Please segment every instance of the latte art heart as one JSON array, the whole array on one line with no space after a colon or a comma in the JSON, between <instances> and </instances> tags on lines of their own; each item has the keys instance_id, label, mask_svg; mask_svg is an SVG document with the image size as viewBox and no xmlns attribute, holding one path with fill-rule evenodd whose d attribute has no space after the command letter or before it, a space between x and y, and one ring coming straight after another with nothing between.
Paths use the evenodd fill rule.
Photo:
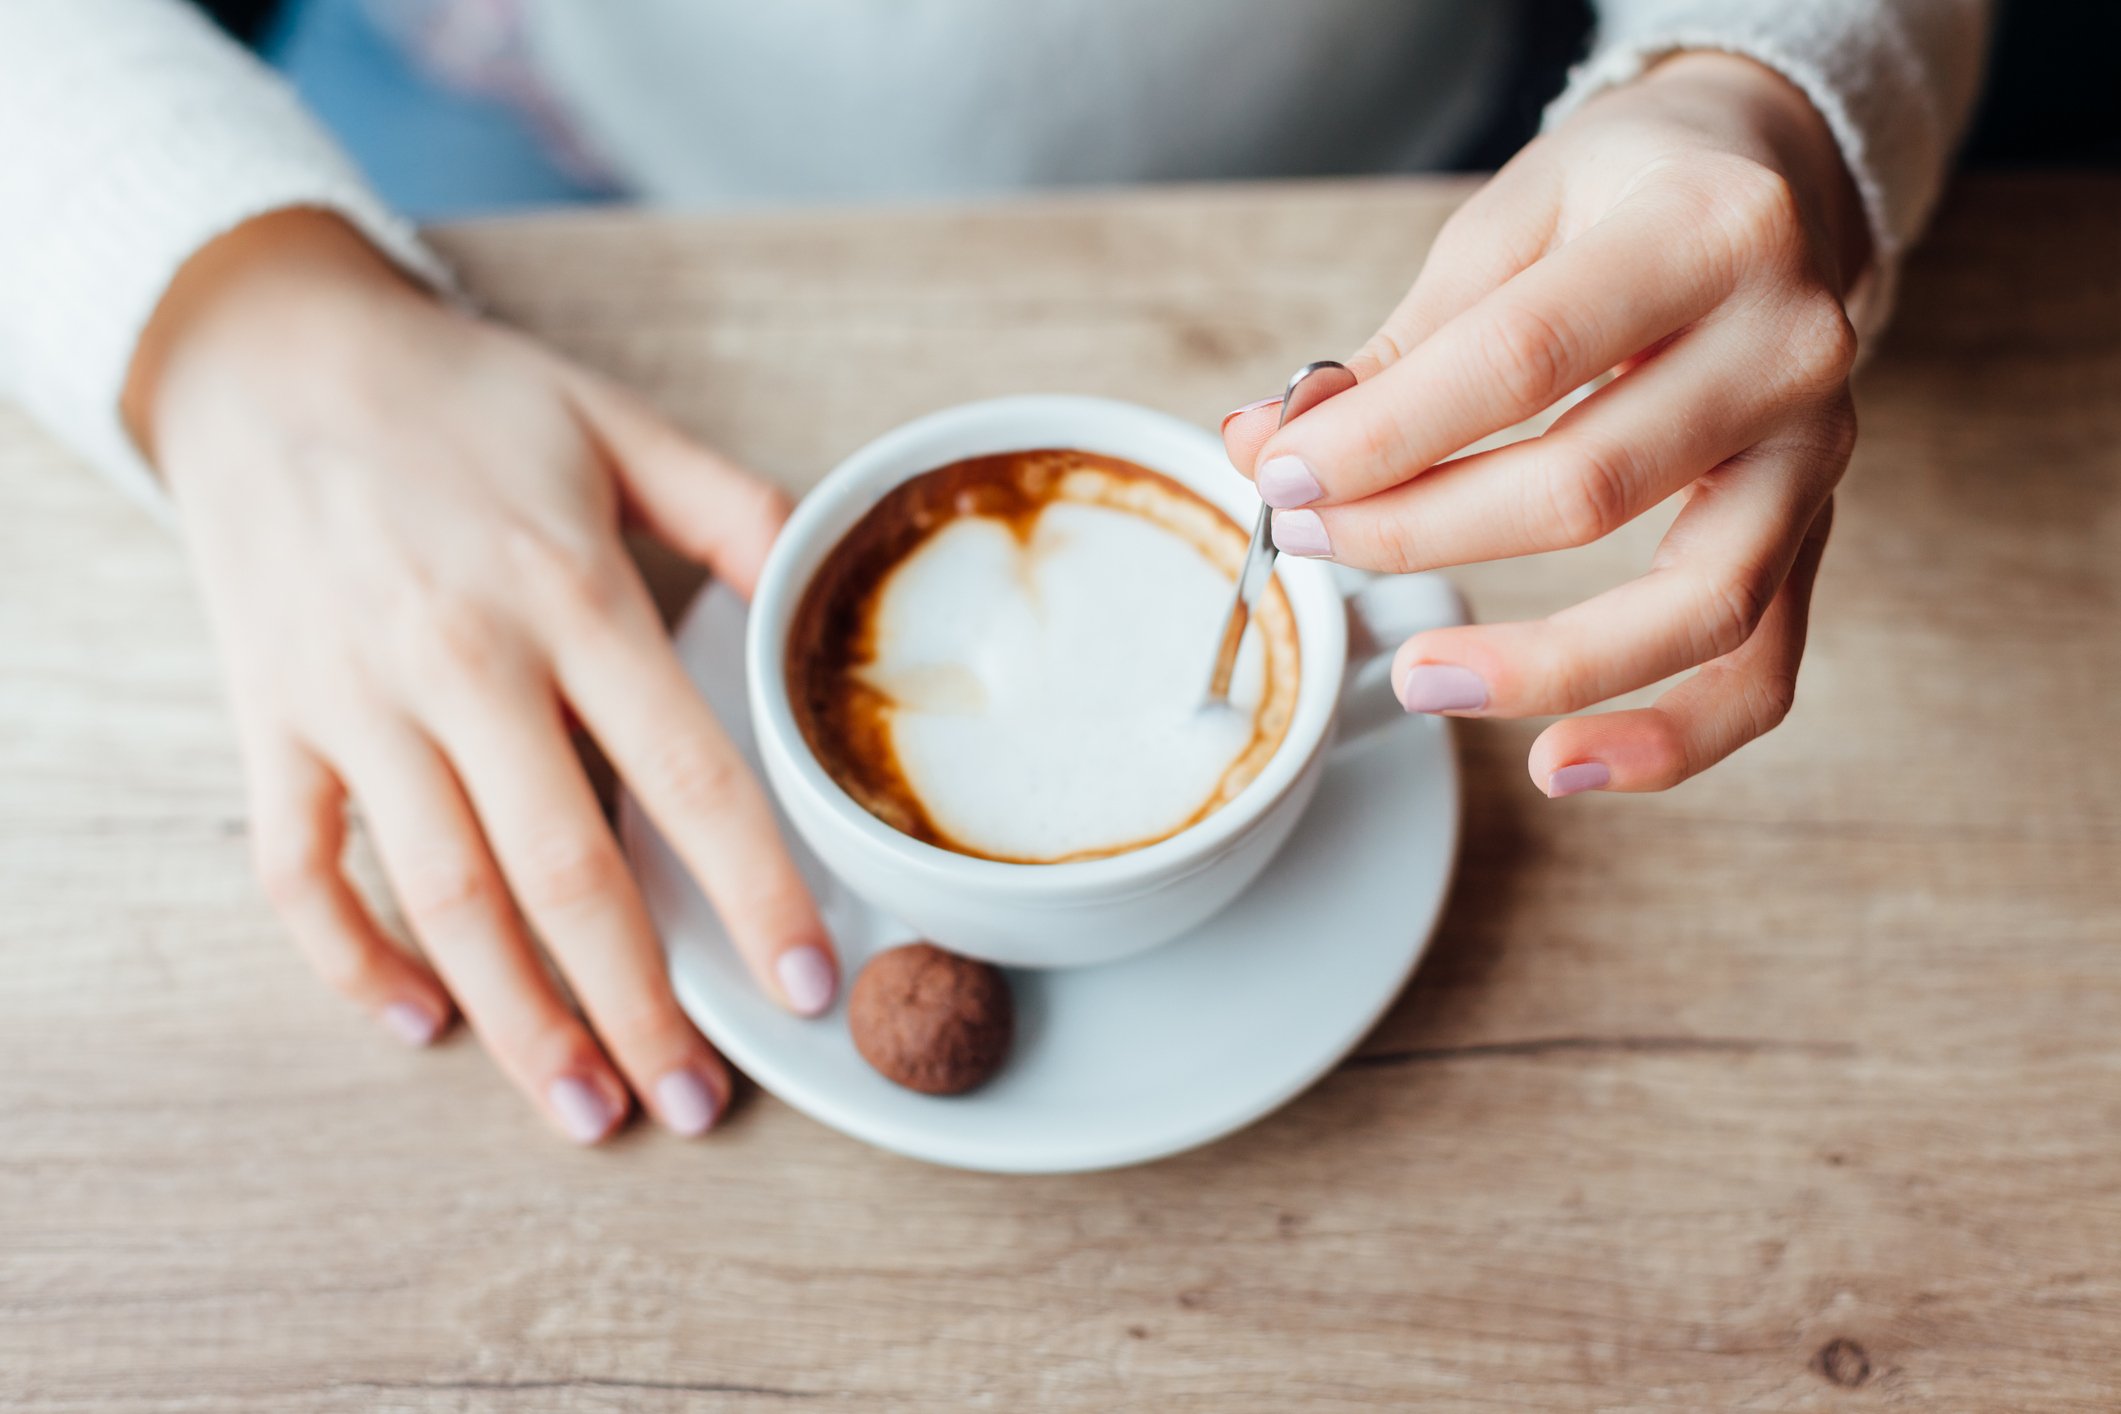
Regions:
<instances>
[{"instance_id":1,"label":"latte art heart","mask_svg":"<svg viewBox=\"0 0 2121 1414\"><path fill-rule=\"evenodd\" d=\"M866 807L901 830L957 851L1010 861L1047 863L1109 855L1169 837L1223 804L1257 774L1285 730L1294 695L1297 650L1292 617L1277 585L1266 598L1240 654L1229 706L1203 709L1205 683L1245 533L1185 487L1128 464L1080 453L1041 451L964 463L916 479L885 500L833 554L798 618L791 673L806 734L827 770Z\"/></svg>"}]
</instances>

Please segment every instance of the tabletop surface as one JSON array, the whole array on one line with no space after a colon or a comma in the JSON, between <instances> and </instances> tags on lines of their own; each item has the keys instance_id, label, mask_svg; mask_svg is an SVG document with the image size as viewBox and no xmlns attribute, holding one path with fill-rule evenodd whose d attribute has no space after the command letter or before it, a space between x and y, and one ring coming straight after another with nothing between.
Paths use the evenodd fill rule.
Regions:
<instances>
[{"instance_id":1,"label":"tabletop surface","mask_svg":"<svg viewBox=\"0 0 2121 1414\"><path fill-rule=\"evenodd\" d=\"M958 1174L871 1151L754 1092L710 1143L638 1129L593 1153L555 1141L467 1040L407 1054L311 979L250 883L238 763L201 620L175 543L10 410L0 430L0 1408L62 1411L881 1409L2114 1409L2121 1400L2121 185L2108 177L1967 179L1906 271L1898 322L1858 381L1862 431L1820 588L1796 714L1775 734L1667 796L1542 798L1522 766L1537 723L1466 724L1467 839L1454 897L1420 975L1353 1060L1278 1115L1209 1148L1136 1170L1041 1180ZM797 490L870 436L937 405L1018 390L1120 394L1202 422L1275 388L1293 364L1353 348L1399 296L1464 183L1399 181L1079 196L976 208L706 220L607 212L460 226L436 237L487 306L650 393L685 424ZM1654 523L1587 549L1459 573L1482 617L1535 616L1636 572ZM672 605L693 583L665 560L652 569Z\"/></svg>"}]
</instances>

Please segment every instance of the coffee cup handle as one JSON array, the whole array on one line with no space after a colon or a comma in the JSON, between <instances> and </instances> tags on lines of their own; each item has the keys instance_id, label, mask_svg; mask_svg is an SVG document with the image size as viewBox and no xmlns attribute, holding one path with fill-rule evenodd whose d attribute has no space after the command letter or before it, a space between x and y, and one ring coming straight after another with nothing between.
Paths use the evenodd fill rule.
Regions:
<instances>
[{"instance_id":1,"label":"coffee cup handle","mask_svg":"<svg viewBox=\"0 0 2121 1414\"><path fill-rule=\"evenodd\" d=\"M1405 721L1406 714L1390 688L1389 675L1393 653L1406 638L1428 630L1470 623L1469 609L1459 590L1440 574L1379 575L1336 567L1349 616L1349 645L1339 713L1338 738L1344 743L1360 739L1395 721Z\"/></svg>"}]
</instances>

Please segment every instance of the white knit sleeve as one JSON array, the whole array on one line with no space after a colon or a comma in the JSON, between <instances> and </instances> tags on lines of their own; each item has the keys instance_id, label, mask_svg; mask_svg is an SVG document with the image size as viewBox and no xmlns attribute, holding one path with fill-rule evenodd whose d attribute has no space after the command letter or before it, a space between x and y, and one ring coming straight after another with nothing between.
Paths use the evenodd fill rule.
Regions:
<instances>
[{"instance_id":1,"label":"white knit sleeve","mask_svg":"<svg viewBox=\"0 0 2121 1414\"><path fill-rule=\"evenodd\" d=\"M298 206L341 214L410 275L446 287L447 273L406 224L388 211L280 80L180 0L0 0L0 395L12 396L75 448L153 506L161 490L120 422L118 403L138 337L179 267L206 243L257 215Z\"/></svg>"},{"instance_id":2,"label":"white knit sleeve","mask_svg":"<svg viewBox=\"0 0 2121 1414\"><path fill-rule=\"evenodd\" d=\"M1900 257L1924 227L1941 191L1949 163L1979 93L1991 0L1598 0L1599 28L1592 52L1545 114L1550 127L1591 97L1636 77L1657 60L1678 50L1705 49L1741 54L1777 71L1805 93L1831 129L1861 197L1872 237L1874 266L1850 297L1851 317L1865 335L1883 326Z\"/></svg>"}]
</instances>

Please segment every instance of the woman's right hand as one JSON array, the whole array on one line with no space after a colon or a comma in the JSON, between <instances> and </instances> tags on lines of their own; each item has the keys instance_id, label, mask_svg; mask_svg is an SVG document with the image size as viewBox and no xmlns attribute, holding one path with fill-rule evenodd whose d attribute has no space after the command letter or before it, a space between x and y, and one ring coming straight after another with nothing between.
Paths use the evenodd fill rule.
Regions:
<instances>
[{"instance_id":1,"label":"woman's right hand","mask_svg":"<svg viewBox=\"0 0 2121 1414\"><path fill-rule=\"evenodd\" d=\"M206 248L179 276L142 341L124 401L128 424L171 487L226 669L247 771L256 862L275 907L318 972L405 1041L424 1045L459 1008L509 1077L565 1135L595 1143L622 1122L633 1095L675 1132L703 1133L728 1105L730 1073L677 1005L647 912L568 736L573 721L595 738L713 902L761 987L800 1015L824 1011L839 984L830 942L757 783L686 677L620 537L622 518L639 523L747 593L786 510L783 497L686 439L639 399L510 332L452 311L406 282L343 222L292 211L254 221ZM357 802L425 963L392 944L340 871L347 798ZM579 1017L539 960L537 936L582 1008Z\"/></svg>"}]
</instances>

